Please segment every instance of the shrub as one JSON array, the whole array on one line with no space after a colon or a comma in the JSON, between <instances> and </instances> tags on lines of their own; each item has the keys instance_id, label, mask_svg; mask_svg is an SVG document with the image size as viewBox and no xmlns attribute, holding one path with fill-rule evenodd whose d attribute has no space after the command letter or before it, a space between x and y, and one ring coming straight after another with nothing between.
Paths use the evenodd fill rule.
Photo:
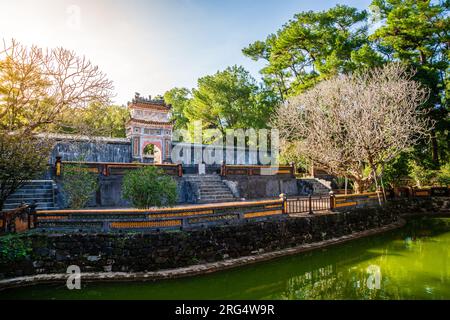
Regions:
<instances>
[{"instance_id":1,"label":"shrub","mask_svg":"<svg viewBox=\"0 0 450 320\"><path fill-rule=\"evenodd\" d=\"M30 240L25 237L15 234L11 234L0 237L0 263L4 263L12 261L19 261L23 259L27 258L32 251Z\"/></svg>"},{"instance_id":2,"label":"shrub","mask_svg":"<svg viewBox=\"0 0 450 320\"><path fill-rule=\"evenodd\" d=\"M437 175L437 181L439 185L444 186L449 186L450 184L450 162L449 162L444 165L441 168L438 174Z\"/></svg>"},{"instance_id":3,"label":"shrub","mask_svg":"<svg viewBox=\"0 0 450 320\"><path fill-rule=\"evenodd\" d=\"M89 172L87 168L80 164L81 165L64 165L62 174L63 180L63 189L66 194L68 199L68 203L69 207L73 209L77 209L85 207L89 201L92 197L94 192L96 192L98 188L98 180L96 175Z\"/></svg>"},{"instance_id":4,"label":"shrub","mask_svg":"<svg viewBox=\"0 0 450 320\"><path fill-rule=\"evenodd\" d=\"M164 174L162 170L152 166L148 166L143 168L131 171L126 174L123 179L123 185L122 189L124 198L132 202L133 206L140 208L148 208L154 206L169 206L175 204L177 199L177 185L174 179Z\"/></svg>"},{"instance_id":5,"label":"shrub","mask_svg":"<svg viewBox=\"0 0 450 320\"><path fill-rule=\"evenodd\" d=\"M417 187L429 186L434 184L436 180L437 172L439 171L429 169L422 166L415 161L411 161L409 162L410 168L410 176L415 180Z\"/></svg>"},{"instance_id":6,"label":"shrub","mask_svg":"<svg viewBox=\"0 0 450 320\"><path fill-rule=\"evenodd\" d=\"M43 138L37 140L32 134L13 134L2 131L0 133L0 210L2 209L4 201L13 193L24 184L26 180L30 180L38 178L46 169L48 159L48 155L52 146L50 142Z\"/></svg>"}]
</instances>

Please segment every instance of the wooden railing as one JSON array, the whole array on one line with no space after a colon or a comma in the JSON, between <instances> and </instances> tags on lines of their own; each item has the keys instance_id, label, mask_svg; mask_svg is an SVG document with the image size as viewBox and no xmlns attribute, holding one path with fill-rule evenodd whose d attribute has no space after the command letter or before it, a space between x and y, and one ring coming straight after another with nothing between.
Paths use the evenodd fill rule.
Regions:
<instances>
[{"instance_id":1,"label":"wooden railing","mask_svg":"<svg viewBox=\"0 0 450 320\"><path fill-rule=\"evenodd\" d=\"M383 195L379 192L374 192L370 193L357 194L345 195L337 195L331 194L330 196L314 197L310 196L308 197L288 198L286 201L286 212L290 214L303 214L301 213L313 214L317 212L332 210L338 210L341 208L376 205L383 201Z\"/></svg>"},{"instance_id":2,"label":"wooden railing","mask_svg":"<svg viewBox=\"0 0 450 320\"><path fill-rule=\"evenodd\" d=\"M35 212L36 227L47 230L55 229L59 230L70 229L70 230L104 232L127 230L145 230L172 229L188 229L220 224L231 224L254 220L262 220L284 216L285 212L283 199L261 201L241 202L188 206L170 208L146 209L74 210L57 210L39 211Z\"/></svg>"},{"instance_id":3,"label":"wooden railing","mask_svg":"<svg viewBox=\"0 0 450 320\"><path fill-rule=\"evenodd\" d=\"M333 195L331 198L331 205L332 209L336 209L350 207L365 206L372 205L376 205L384 202L384 195L380 192L369 192L367 193L358 194L344 195Z\"/></svg>"},{"instance_id":4,"label":"wooden railing","mask_svg":"<svg viewBox=\"0 0 450 320\"><path fill-rule=\"evenodd\" d=\"M117 175L122 175L126 173L126 171L140 168L148 166L153 166L161 169L166 174L180 177L183 175L183 171L182 164L159 164L137 163L124 163L102 162L90 162L68 161L61 161L61 157L57 157L55 165L55 175L59 176L63 173L64 169L64 165L79 165L84 167L88 170L94 173L103 174L104 176Z\"/></svg>"},{"instance_id":5,"label":"wooden railing","mask_svg":"<svg viewBox=\"0 0 450 320\"><path fill-rule=\"evenodd\" d=\"M0 212L0 234L14 233L18 233L26 231L35 227L35 212L36 204L32 204L30 205L24 205L15 209L11 210L5 211Z\"/></svg>"},{"instance_id":6,"label":"wooden railing","mask_svg":"<svg viewBox=\"0 0 450 320\"><path fill-rule=\"evenodd\" d=\"M416 198L429 197L450 196L450 187L437 187L419 188L403 187L399 187L401 188L396 188L387 192L388 198L399 197L418 197Z\"/></svg>"},{"instance_id":7,"label":"wooden railing","mask_svg":"<svg viewBox=\"0 0 450 320\"><path fill-rule=\"evenodd\" d=\"M289 175L293 177L295 176L295 169L294 165L290 166L273 166L251 165L232 165L222 164L220 171L221 176L236 175L246 175L250 176L257 175Z\"/></svg>"},{"instance_id":8,"label":"wooden railing","mask_svg":"<svg viewBox=\"0 0 450 320\"><path fill-rule=\"evenodd\" d=\"M316 197L308 196L310 197L296 198L288 198L286 201L286 212L290 214L296 214L305 213L312 214L315 212L326 211L331 209L331 197Z\"/></svg>"}]
</instances>

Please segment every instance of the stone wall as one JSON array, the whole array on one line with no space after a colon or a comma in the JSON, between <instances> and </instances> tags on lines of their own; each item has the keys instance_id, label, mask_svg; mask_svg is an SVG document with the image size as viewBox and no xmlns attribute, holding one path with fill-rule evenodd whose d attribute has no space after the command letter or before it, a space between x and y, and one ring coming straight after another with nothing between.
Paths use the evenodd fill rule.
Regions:
<instances>
[{"instance_id":1,"label":"stone wall","mask_svg":"<svg viewBox=\"0 0 450 320\"><path fill-rule=\"evenodd\" d=\"M83 272L96 271L115 271L138 272L166 269L218 261L288 248L303 244L312 243L390 224L399 219L395 211L379 208L353 210L326 215L318 215L260 222L249 222L245 224L206 228L199 230L155 233L113 234L25 234L14 240L17 247L21 244L30 250L25 258L19 257L13 261L0 257L0 277L6 278L25 275L65 272L68 265L78 265Z\"/></svg>"},{"instance_id":2,"label":"stone wall","mask_svg":"<svg viewBox=\"0 0 450 320\"><path fill-rule=\"evenodd\" d=\"M87 207L102 207L129 208L131 205L129 201L122 198L122 187L123 175L114 175L106 176L99 174L98 176L99 188L94 194L93 192L91 199L87 205ZM178 203L191 203L189 195L190 195L190 190L186 184L184 183L182 178L173 176L172 178L177 182ZM65 195L61 179L57 178L55 180L57 186L56 195L57 204L59 208L67 208L67 198Z\"/></svg>"},{"instance_id":3,"label":"stone wall","mask_svg":"<svg viewBox=\"0 0 450 320\"><path fill-rule=\"evenodd\" d=\"M226 183L236 198L254 199L273 198L278 198L281 193L291 196L303 195L298 186L297 179L286 176L228 176L222 180ZM98 176L100 188L92 197L88 205L90 207L129 207L131 204L122 198L122 175L116 175L104 176L100 174ZM184 177L172 177L177 181L178 203L196 203L196 195L198 192L195 185L190 184ZM67 203L62 184L59 178L55 179L58 188L56 193L57 203L60 208L65 208Z\"/></svg>"},{"instance_id":4,"label":"stone wall","mask_svg":"<svg viewBox=\"0 0 450 320\"><path fill-rule=\"evenodd\" d=\"M224 181L228 181L227 185L241 198L252 199L258 199L272 197L277 197L283 193L289 196L301 195L297 183L297 179L289 176L278 175L268 176L263 176L232 175L224 177Z\"/></svg>"},{"instance_id":5,"label":"stone wall","mask_svg":"<svg viewBox=\"0 0 450 320\"><path fill-rule=\"evenodd\" d=\"M58 135L53 137L55 145L50 156L49 163L54 164L56 160L56 156L61 156L63 161L75 161L98 162L114 162L127 163L132 162L131 145L130 139L110 138L94 138L90 139L81 137L72 137L68 135Z\"/></svg>"}]
</instances>

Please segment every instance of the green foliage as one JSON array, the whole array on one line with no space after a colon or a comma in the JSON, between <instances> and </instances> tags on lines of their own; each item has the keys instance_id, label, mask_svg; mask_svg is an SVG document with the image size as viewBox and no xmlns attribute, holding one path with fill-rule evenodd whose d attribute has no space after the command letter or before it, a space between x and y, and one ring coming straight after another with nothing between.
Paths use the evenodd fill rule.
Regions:
<instances>
[{"instance_id":1,"label":"green foliage","mask_svg":"<svg viewBox=\"0 0 450 320\"><path fill-rule=\"evenodd\" d=\"M409 161L410 162L410 155L406 152L401 154L387 164L384 168L382 177L385 188L388 186L392 188L397 187L403 185L409 177L410 169Z\"/></svg>"},{"instance_id":2,"label":"green foliage","mask_svg":"<svg viewBox=\"0 0 450 320\"><path fill-rule=\"evenodd\" d=\"M62 179L64 193L67 195L68 203L69 207L73 209L79 209L85 207L86 205L93 196L94 193L99 187L97 175L94 174L88 171L86 167L80 164L69 165L64 165L62 173L63 181Z\"/></svg>"},{"instance_id":3,"label":"green foliage","mask_svg":"<svg viewBox=\"0 0 450 320\"><path fill-rule=\"evenodd\" d=\"M418 187L430 186L436 183L437 171L422 166L418 164L418 162L414 160L410 160L409 162L410 174L411 178L413 178L416 183L417 188Z\"/></svg>"},{"instance_id":4,"label":"green foliage","mask_svg":"<svg viewBox=\"0 0 450 320\"><path fill-rule=\"evenodd\" d=\"M130 171L124 176L122 190L124 199L131 201L133 205L138 208L147 208L155 206L167 206L174 205L177 200L177 185L174 179L167 175L161 170L153 166L147 166L140 169Z\"/></svg>"},{"instance_id":5,"label":"green foliage","mask_svg":"<svg viewBox=\"0 0 450 320\"><path fill-rule=\"evenodd\" d=\"M441 168L438 174L437 175L437 181L439 185L444 186L450 186L450 162L449 162L444 165Z\"/></svg>"},{"instance_id":6,"label":"green foliage","mask_svg":"<svg viewBox=\"0 0 450 320\"><path fill-rule=\"evenodd\" d=\"M20 187L21 187L26 180L35 179L45 171L48 159L48 155L51 149L51 144L43 138L39 140L28 134L12 134L1 131L0 134L0 210L5 200Z\"/></svg>"},{"instance_id":7,"label":"green foliage","mask_svg":"<svg viewBox=\"0 0 450 320\"><path fill-rule=\"evenodd\" d=\"M29 239L24 239L22 235L13 234L0 237L0 262L5 262L18 261L28 257L32 250L31 243Z\"/></svg>"},{"instance_id":8,"label":"green foliage","mask_svg":"<svg viewBox=\"0 0 450 320\"><path fill-rule=\"evenodd\" d=\"M299 170L302 172L308 172L309 170L309 166L311 165L305 157L300 153L299 153L297 148L295 144L291 143L283 147L280 152L279 160L280 164L285 165L289 165L293 162L296 166L297 170Z\"/></svg>"},{"instance_id":9,"label":"green foliage","mask_svg":"<svg viewBox=\"0 0 450 320\"><path fill-rule=\"evenodd\" d=\"M111 97L113 88L112 84L100 70L85 57L77 56L75 52L60 47L56 48L44 48L34 45L30 46L22 45L13 39L9 42L5 39L0 50L0 130L11 132L22 132L29 133L41 130L46 132L50 126L56 126L67 113L74 117L81 108L91 102L101 102L106 103Z\"/></svg>"},{"instance_id":10,"label":"green foliage","mask_svg":"<svg viewBox=\"0 0 450 320\"><path fill-rule=\"evenodd\" d=\"M130 117L128 109L124 106L110 105L106 105L97 103L93 103L85 108L69 109L63 114L61 122L51 128L52 131L63 133L71 133L84 134L94 136L104 136L121 138L126 137L126 123Z\"/></svg>"},{"instance_id":11,"label":"green foliage","mask_svg":"<svg viewBox=\"0 0 450 320\"><path fill-rule=\"evenodd\" d=\"M370 39L376 43L381 51L386 53L389 60L395 59L399 60L417 71L415 79L430 89L430 97L424 107L429 111L429 115L435 122L435 135L432 139L432 157L433 165L437 168L439 156L443 159L448 159L450 155L447 141L450 124L448 103L449 83L449 61L448 46L450 17L448 16L450 1L410 0L374 0L371 5L380 11L381 17L386 22L371 35ZM421 148L429 141L423 141ZM422 157L426 157L428 153L422 153ZM444 146L437 140L443 140ZM447 130L447 135L442 133Z\"/></svg>"},{"instance_id":12,"label":"green foliage","mask_svg":"<svg viewBox=\"0 0 450 320\"><path fill-rule=\"evenodd\" d=\"M26 59L19 61L9 56L2 60L0 58L0 130L10 131L14 131L33 126L40 119L50 114L53 110L52 100L48 97L47 92L51 85L51 83L36 61L30 61ZM2 50L0 48L0 55Z\"/></svg>"},{"instance_id":13,"label":"green foliage","mask_svg":"<svg viewBox=\"0 0 450 320\"><path fill-rule=\"evenodd\" d=\"M192 90L193 97L189 104L189 108L184 108L184 114L190 123L201 120L205 128L217 128L224 134L227 129L265 128L277 102L276 97L269 91L265 88L258 86L255 80L243 67L234 66L213 75L203 77L198 80L198 88Z\"/></svg>"},{"instance_id":14,"label":"green foliage","mask_svg":"<svg viewBox=\"0 0 450 320\"><path fill-rule=\"evenodd\" d=\"M189 89L185 88L174 88L164 93L164 100L166 104L170 104L172 108L171 110L172 114L172 119L175 123L174 125L175 129L185 129L189 120L186 116L185 112L189 107L191 99L191 93Z\"/></svg>"},{"instance_id":15,"label":"green foliage","mask_svg":"<svg viewBox=\"0 0 450 320\"><path fill-rule=\"evenodd\" d=\"M326 11L316 12L310 11L297 14L275 34L269 35L265 41L257 41L243 49L243 53L254 60L265 60L267 64L261 71L265 81L282 99L302 92L322 80L338 74L350 72L358 68L364 68L381 64L383 59L372 47L368 39L367 12L346 6L338 5Z\"/></svg>"},{"instance_id":16,"label":"green foliage","mask_svg":"<svg viewBox=\"0 0 450 320\"><path fill-rule=\"evenodd\" d=\"M261 71L265 84L273 90L282 100L300 93L322 81L335 75L363 71L387 62L398 61L417 71L414 79L420 82L429 89L431 93L427 103L423 106L435 123L431 141L427 139L421 140L410 154L421 166L438 170L439 160L443 162L450 158L450 123L448 98L450 83L448 44L448 34L450 1L410 0L373 0L370 8L382 19L379 27L370 36L368 30L368 13L355 8L339 5L322 12L302 12L298 14L275 33L271 34L263 41L257 41L242 50L245 55L256 61L263 60L266 64ZM403 175L409 167L399 162L387 172L388 180L395 182L395 176Z\"/></svg>"}]
</instances>

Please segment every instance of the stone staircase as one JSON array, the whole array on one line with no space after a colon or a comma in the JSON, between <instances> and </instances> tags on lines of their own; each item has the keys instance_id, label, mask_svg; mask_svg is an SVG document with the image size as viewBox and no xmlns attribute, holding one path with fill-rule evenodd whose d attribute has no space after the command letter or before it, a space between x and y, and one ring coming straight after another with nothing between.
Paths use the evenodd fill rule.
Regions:
<instances>
[{"instance_id":1,"label":"stone staircase","mask_svg":"<svg viewBox=\"0 0 450 320\"><path fill-rule=\"evenodd\" d=\"M219 175L215 174L209 175L184 175L184 179L189 182L196 185L198 190L198 203L204 203L227 202L236 200L228 186L224 183Z\"/></svg>"},{"instance_id":2,"label":"stone staircase","mask_svg":"<svg viewBox=\"0 0 450 320\"><path fill-rule=\"evenodd\" d=\"M319 196L322 195L328 195L331 190L331 182L326 180L310 177L312 178L305 178L299 179L302 181L312 186L313 191L313 195Z\"/></svg>"},{"instance_id":3,"label":"stone staircase","mask_svg":"<svg viewBox=\"0 0 450 320\"><path fill-rule=\"evenodd\" d=\"M16 190L13 194L9 196L4 205L2 210L10 210L19 207L24 203L26 204L30 204L34 201L36 201L37 209L42 210L47 210L56 209L55 203L54 188L54 184L53 180L32 180L26 182L20 189Z\"/></svg>"}]
</instances>

